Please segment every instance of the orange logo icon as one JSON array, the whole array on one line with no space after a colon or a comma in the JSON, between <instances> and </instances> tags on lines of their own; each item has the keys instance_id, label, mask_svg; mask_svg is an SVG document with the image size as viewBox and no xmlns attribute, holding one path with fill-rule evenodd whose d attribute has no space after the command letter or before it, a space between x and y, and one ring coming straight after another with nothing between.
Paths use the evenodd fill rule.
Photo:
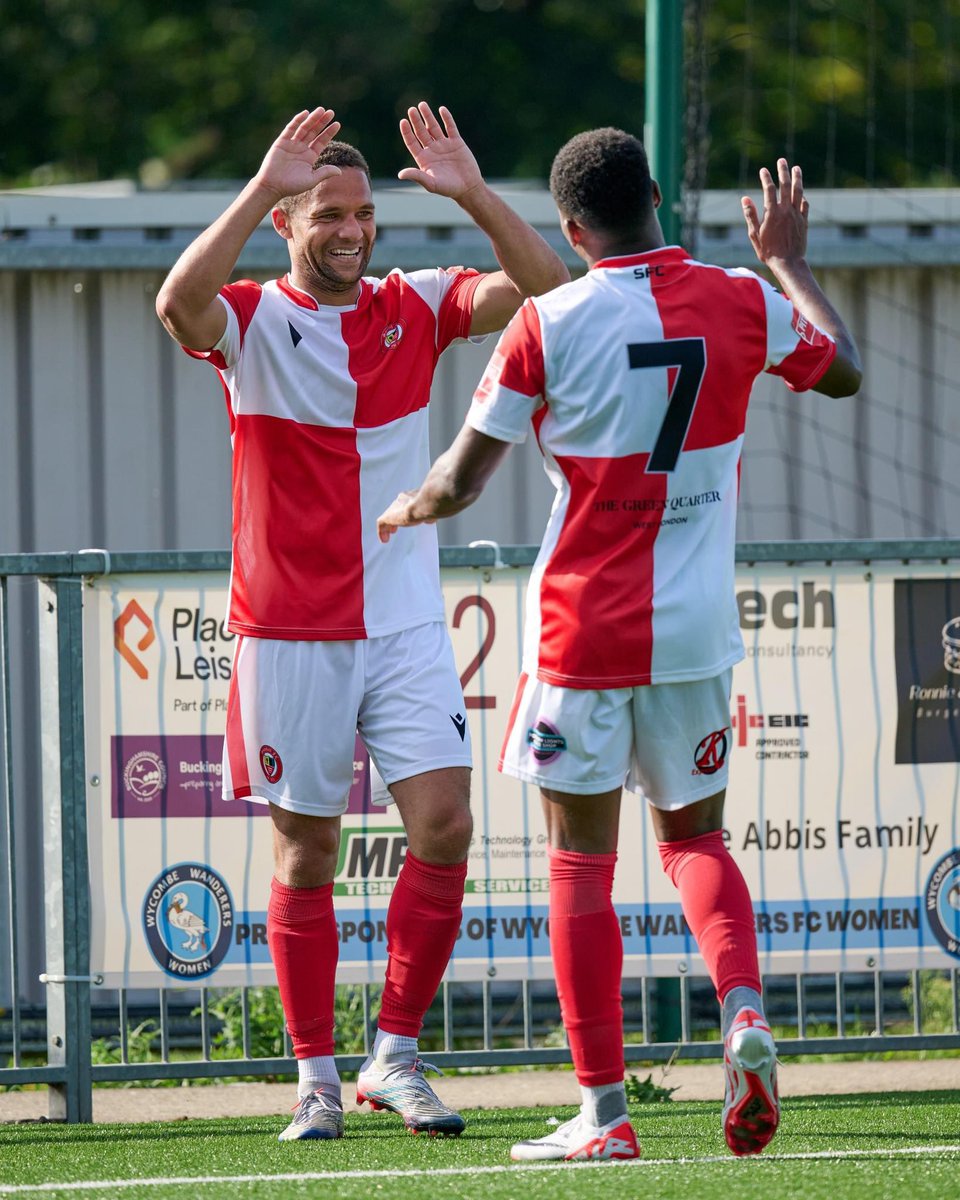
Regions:
<instances>
[{"instance_id":1,"label":"orange logo icon","mask_svg":"<svg viewBox=\"0 0 960 1200\"><path fill-rule=\"evenodd\" d=\"M142 680L146 680L149 675L148 668L134 652L125 640L127 626L135 617L146 630L136 644L139 651L145 651L154 642L156 635L153 621L145 612L136 599L131 599L114 623L114 642L116 650Z\"/></svg>"}]
</instances>

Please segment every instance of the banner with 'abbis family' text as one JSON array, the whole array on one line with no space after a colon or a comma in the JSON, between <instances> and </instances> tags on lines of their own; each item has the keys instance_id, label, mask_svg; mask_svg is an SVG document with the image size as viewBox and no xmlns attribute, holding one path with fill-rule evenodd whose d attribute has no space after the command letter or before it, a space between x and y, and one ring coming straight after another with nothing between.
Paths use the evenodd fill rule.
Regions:
<instances>
[{"instance_id":1,"label":"banner with 'abbis family' text","mask_svg":"<svg viewBox=\"0 0 960 1200\"><path fill-rule=\"evenodd\" d=\"M960 953L960 580L944 565L765 565L738 569L738 604L747 657L735 668L729 724L702 744L689 769L706 774L730 756L724 835L752 890L764 973L956 966ZM234 640L225 623L225 574L107 576L85 591L84 632L89 830L93 909L92 966L113 987L273 982L266 937L266 905L273 866L268 806L221 799L221 755ZM444 596L474 745L473 804L475 823L462 925L448 979L549 977L547 921L549 884L540 803L536 791L495 771L517 677L527 569L454 569L443 571ZM387 904L407 847L396 809L372 804L370 768L359 738L334 887L342 981L379 981L385 961ZM643 798L625 795L614 899L624 938L627 975L704 972L671 884L663 876ZM559 729L550 753L564 753Z\"/></svg>"}]
</instances>

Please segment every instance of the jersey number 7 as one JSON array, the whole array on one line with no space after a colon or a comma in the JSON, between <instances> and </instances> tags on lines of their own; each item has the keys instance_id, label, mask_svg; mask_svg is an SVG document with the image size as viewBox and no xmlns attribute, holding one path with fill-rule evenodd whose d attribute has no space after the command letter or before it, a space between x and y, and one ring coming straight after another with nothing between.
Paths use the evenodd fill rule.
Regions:
<instances>
[{"instance_id":1,"label":"jersey number 7","mask_svg":"<svg viewBox=\"0 0 960 1200\"><path fill-rule=\"evenodd\" d=\"M678 338L655 342L627 344L630 369L677 368L670 391L667 410L646 467L646 473L668 473L675 469L691 422L706 366L706 346L703 338Z\"/></svg>"}]
</instances>

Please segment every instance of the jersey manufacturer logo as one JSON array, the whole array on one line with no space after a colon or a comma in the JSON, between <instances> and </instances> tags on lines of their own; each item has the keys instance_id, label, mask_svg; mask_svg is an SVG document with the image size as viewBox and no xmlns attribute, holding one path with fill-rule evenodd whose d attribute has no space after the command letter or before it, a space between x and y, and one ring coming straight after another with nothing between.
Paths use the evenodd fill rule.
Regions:
<instances>
[{"instance_id":1,"label":"jersey manufacturer logo","mask_svg":"<svg viewBox=\"0 0 960 1200\"><path fill-rule=\"evenodd\" d=\"M143 929L151 955L164 972L177 978L197 979L209 975L220 965L230 947L234 926L234 907L230 892L223 878L206 864L186 862L167 868L149 884L142 906Z\"/></svg>"},{"instance_id":2,"label":"jersey manufacturer logo","mask_svg":"<svg viewBox=\"0 0 960 1200\"><path fill-rule=\"evenodd\" d=\"M404 334L404 324L401 320L389 326L384 329L381 335L381 344L385 350L390 350L397 346L402 339Z\"/></svg>"},{"instance_id":3,"label":"jersey manufacturer logo","mask_svg":"<svg viewBox=\"0 0 960 1200\"><path fill-rule=\"evenodd\" d=\"M450 718L456 728L461 740L464 741L466 729L466 717L462 714L459 713L455 715L451 714Z\"/></svg>"},{"instance_id":4,"label":"jersey manufacturer logo","mask_svg":"<svg viewBox=\"0 0 960 1200\"><path fill-rule=\"evenodd\" d=\"M555 761L563 751L567 750L567 743L565 738L549 721L541 717L532 728L528 729L526 737L527 744L531 747L533 755L538 763L545 764Z\"/></svg>"},{"instance_id":5,"label":"jersey manufacturer logo","mask_svg":"<svg viewBox=\"0 0 960 1200\"><path fill-rule=\"evenodd\" d=\"M694 755L695 772L704 775L712 775L723 767L728 749L728 742L725 728L709 734L699 743Z\"/></svg>"},{"instance_id":6,"label":"jersey manufacturer logo","mask_svg":"<svg viewBox=\"0 0 960 1200\"><path fill-rule=\"evenodd\" d=\"M924 907L931 930L946 952L956 958L960 958L960 849L955 848L943 857L933 868L924 892Z\"/></svg>"},{"instance_id":7,"label":"jersey manufacturer logo","mask_svg":"<svg viewBox=\"0 0 960 1200\"><path fill-rule=\"evenodd\" d=\"M298 346L302 339L302 335L292 324L288 319L288 327L292 343L295 349Z\"/></svg>"},{"instance_id":8,"label":"jersey manufacturer logo","mask_svg":"<svg viewBox=\"0 0 960 1200\"><path fill-rule=\"evenodd\" d=\"M259 758L262 771L269 783L276 783L281 778L283 770L282 760L276 750L267 744L260 747Z\"/></svg>"}]
</instances>

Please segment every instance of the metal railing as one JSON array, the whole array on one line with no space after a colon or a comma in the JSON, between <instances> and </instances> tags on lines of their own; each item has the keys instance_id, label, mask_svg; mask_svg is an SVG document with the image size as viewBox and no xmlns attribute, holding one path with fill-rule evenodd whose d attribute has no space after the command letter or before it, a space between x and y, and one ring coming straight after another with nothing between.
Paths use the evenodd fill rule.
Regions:
<instances>
[{"instance_id":1,"label":"metal railing","mask_svg":"<svg viewBox=\"0 0 960 1200\"><path fill-rule=\"evenodd\" d=\"M120 989L115 1006L91 1005L90 928L85 791L81 615L84 578L111 572L227 571L227 552L139 553L111 556L101 550L72 554L0 555L0 702L3 712L0 829L3 871L0 910L6 909L7 943L0 942L0 985L9 993L9 1009L0 1016L0 1086L43 1084L49 1087L51 1119L91 1121L93 1083L143 1080L286 1075L297 1069L285 1033L281 1055L255 1055L250 1002L255 989L240 988L241 1019L240 1053L227 1059L216 1053L221 1024L210 1012L211 988L196 989L191 1029L183 1031L183 1005L177 992L161 989L157 1007L155 1061L137 1061L130 1022L144 1022L142 1002ZM960 969L929 972L842 972L832 976L774 976L766 980L773 1022L796 1032L780 1041L781 1054L960 1049ZM19 872L17 819L26 804L16 788L9 579L20 577L37 581L43 819L46 1004L31 1006L22 1000L21 928L27 921L20 898L27 889ZM474 985L445 983L424 1029L434 1060L446 1067L569 1064L554 993L529 979L510 984L498 979ZM716 1008L707 982L685 976L670 985L677 989L678 1029L663 1037L665 1008L675 1003L656 980L624 981L628 1063L717 1058L722 1054ZM960 541L922 540L891 542L767 543L739 545L738 562L948 561L960 559ZM480 546L441 550L442 565L482 568L529 565L537 548ZM357 1070L369 1048L376 989L359 984L363 1046L337 1058L342 1070ZM939 1028L934 1033L925 1018L924 982L940 979ZM90 1046L95 1028L99 1038L116 1044L118 1062L94 1062ZM45 1049L26 1033L42 1019Z\"/></svg>"}]
</instances>

